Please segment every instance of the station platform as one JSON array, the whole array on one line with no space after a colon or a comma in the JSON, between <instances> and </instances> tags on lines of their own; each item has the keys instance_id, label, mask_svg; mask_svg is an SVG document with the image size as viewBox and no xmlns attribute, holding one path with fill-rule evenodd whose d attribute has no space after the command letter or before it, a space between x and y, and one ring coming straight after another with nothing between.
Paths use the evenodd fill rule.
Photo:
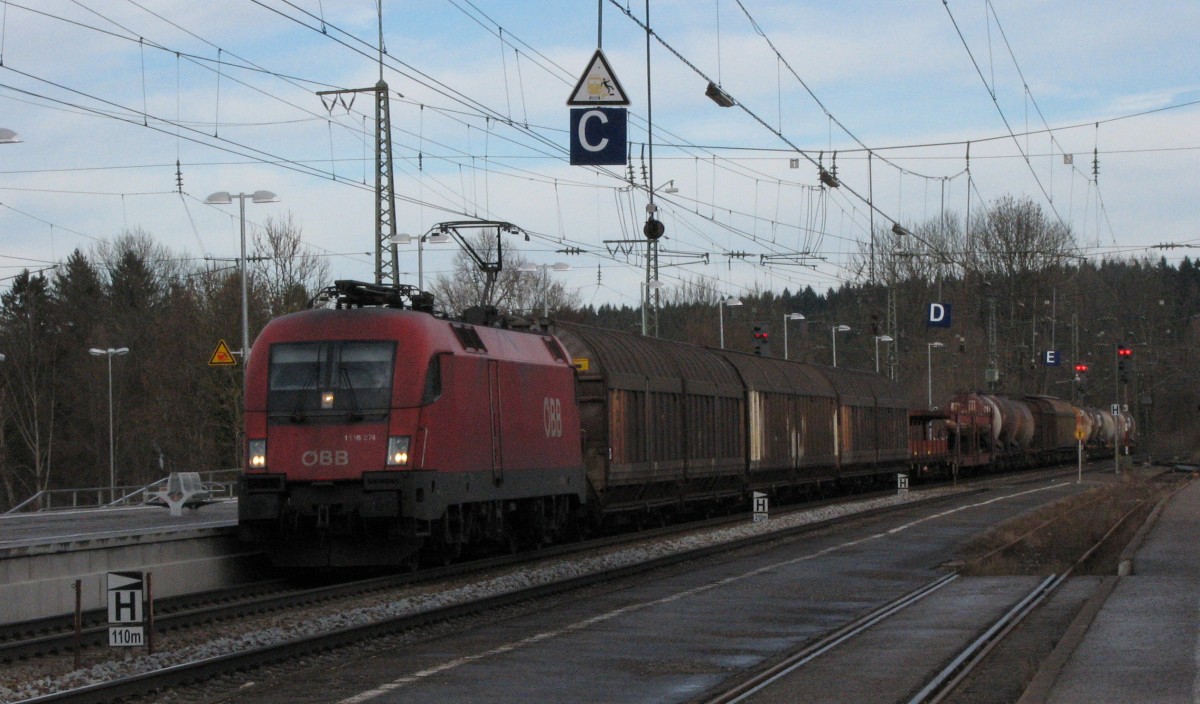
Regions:
<instances>
[{"instance_id":1,"label":"station platform","mask_svg":"<svg viewBox=\"0 0 1200 704\"><path fill-rule=\"evenodd\" d=\"M1140 543L1134 540L1128 574L1107 578L1092 601L1085 607L1020 699L1020 704L1096 702L1200 702L1200 502L1200 480L1193 480L1174 494L1148 522Z\"/></svg>"},{"instance_id":2,"label":"station platform","mask_svg":"<svg viewBox=\"0 0 1200 704\"><path fill-rule=\"evenodd\" d=\"M198 590L219 588L235 580L242 580L258 554L237 543L237 501L223 501L172 516L166 507L148 506L76 509L0 516L0 624L71 614L75 606L75 582L81 582L80 603L85 610L103 608L107 602L104 586L107 572L136 571L153 573L156 595L167 597Z\"/></svg>"},{"instance_id":3,"label":"station platform","mask_svg":"<svg viewBox=\"0 0 1200 704\"><path fill-rule=\"evenodd\" d=\"M40 547L49 546L56 550L79 543L137 537L158 533L171 533L183 531L233 529L237 522L237 501L222 501L197 509L186 509L181 516L171 516L166 508L146 505L106 508L84 508L41 512L0 515L0 558L20 552L38 552Z\"/></svg>"}]
</instances>

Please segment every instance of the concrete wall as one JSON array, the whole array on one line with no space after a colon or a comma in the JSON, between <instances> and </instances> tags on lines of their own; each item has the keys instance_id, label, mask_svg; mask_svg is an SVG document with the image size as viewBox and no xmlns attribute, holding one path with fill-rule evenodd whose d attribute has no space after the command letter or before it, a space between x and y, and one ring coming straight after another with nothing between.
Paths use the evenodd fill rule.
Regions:
<instances>
[{"instance_id":1,"label":"concrete wall","mask_svg":"<svg viewBox=\"0 0 1200 704\"><path fill-rule=\"evenodd\" d=\"M146 535L97 538L8 550L0 554L0 622L9 623L73 613L75 606L74 582L82 579L82 609L87 610L106 608L106 573L118 571L151 572L155 599L219 588L250 578L252 563L260 557L237 542L234 527Z\"/></svg>"}]
</instances>

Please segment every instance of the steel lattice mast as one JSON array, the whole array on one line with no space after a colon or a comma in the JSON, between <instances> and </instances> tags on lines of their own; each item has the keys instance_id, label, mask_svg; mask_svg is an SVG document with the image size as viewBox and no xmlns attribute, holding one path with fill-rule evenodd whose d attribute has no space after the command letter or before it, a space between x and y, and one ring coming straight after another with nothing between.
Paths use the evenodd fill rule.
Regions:
<instances>
[{"instance_id":1,"label":"steel lattice mast","mask_svg":"<svg viewBox=\"0 0 1200 704\"><path fill-rule=\"evenodd\" d=\"M395 222L396 216L389 103L387 83L381 78L375 87L376 152L376 187L375 280L377 284L387 283L398 284L398 271L397 252L391 238L396 233Z\"/></svg>"},{"instance_id":2,"label":"steel lattice mast","mask_svg":"<svg viewBox=\"0 0 1200 704\"><path fill-rule=\"evenodd\" d=\"M382 1L377 4L379 36L379 82L372 88L348 89L316 92L331 113L334 105L341 103L348 112L353 102L353 96L348 103L339 97L332 97L327 101L325 96L339 96L373 92L375 97L376 155L375 191L376 195L375 260L375 284L398 284L398 255L396 247L391 238L396 234L396 218L389 97L387 84L383 77L383 62L384 48L382 24Z\"/></svg>"}]
</instances>

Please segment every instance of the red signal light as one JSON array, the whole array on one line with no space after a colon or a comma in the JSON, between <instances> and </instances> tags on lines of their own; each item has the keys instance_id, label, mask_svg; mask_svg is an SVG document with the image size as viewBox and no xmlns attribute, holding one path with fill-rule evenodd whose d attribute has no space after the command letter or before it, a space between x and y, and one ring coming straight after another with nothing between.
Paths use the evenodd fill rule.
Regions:
<instances>
[{"instance_id":1,"label":"red signal light","mask_svg":"<svg viewBox=\"0 0 1200 704\"><path fill-rule=\"evenodd\" d=\"M1089 370L1089 366L1084 363L1077 363L1074 367L1074 371L1081 373L1085 373Z\"/></svg>"},{"instance_id":2,"label":"red signal light","mask_svg":"<svg viewBox=\"0 0 1200 704\"><path fill-rule=\"evenodd\" d=\"M1123 346L1118 348L1118 355L1124 357L1132 357L1133 351L1131 348Z\"/></svg>"}]
</instances>

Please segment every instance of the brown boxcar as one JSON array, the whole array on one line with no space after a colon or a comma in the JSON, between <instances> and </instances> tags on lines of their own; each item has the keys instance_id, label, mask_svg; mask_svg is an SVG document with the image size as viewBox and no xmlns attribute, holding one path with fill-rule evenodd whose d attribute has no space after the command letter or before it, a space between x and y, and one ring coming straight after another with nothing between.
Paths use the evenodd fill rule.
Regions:
<instances>
[{"instance_id":1,"label":"brown boxcar","mask_svg":"<svg viewBox=\"0 0 1200 704\"><path fill-rule=\"evenodd\" d=\"M750 484L758 488L787 483L802 483L837 478L837 462L835 434L837 401L834 390L826 378L810 365L730 351L716 351L739 373L747 399L746 435L747 439L747 464Z\"/></svg>"},{"instance_id":2,"label":"brown boxcar","mask_svg":"<svg viewBox=\"0 0 1200 704\"><path fill-rule=\"evenodd\" d=\"M1075 434L1076 422L1074 407L1070 404L1057 398L1045 396L1029 396L1024 399L1033 414L1034 420L1034 436L1030 446L1031 452L1049 457L1061 455L1065 458L1074 453L1076 446Z\"/></svg>"},{"instance_id":3,"label":"brown boxcar","mask_svg":"<svg viewBox=\"0 0 1200 704\"><path fill-rule=\"evenodd\" d=\"M878 375L854 370L834 369L569 324L557 324L555 331L576 363L585 446L584 457L596 510L607 512L647 508L692 500L742 496L747 490L780 488L903 469L907 460L907 403L894 383Z\"/></svg>"},{"instance_id":4,"label":"brown boxcar","mask_svg":"<svg viewBox=\"0 0 1200 704\"><path fill-rule=\"evenodd\" d=\"M610 511L650 507L695 498L741 494L744 468L744 387L734 370L724 359L701 347L578 325L557 324L555 332L567 348L577 368L578 398L585 445L584 460L591 489L600 509Z\"/></svg>"}]
</instances>

